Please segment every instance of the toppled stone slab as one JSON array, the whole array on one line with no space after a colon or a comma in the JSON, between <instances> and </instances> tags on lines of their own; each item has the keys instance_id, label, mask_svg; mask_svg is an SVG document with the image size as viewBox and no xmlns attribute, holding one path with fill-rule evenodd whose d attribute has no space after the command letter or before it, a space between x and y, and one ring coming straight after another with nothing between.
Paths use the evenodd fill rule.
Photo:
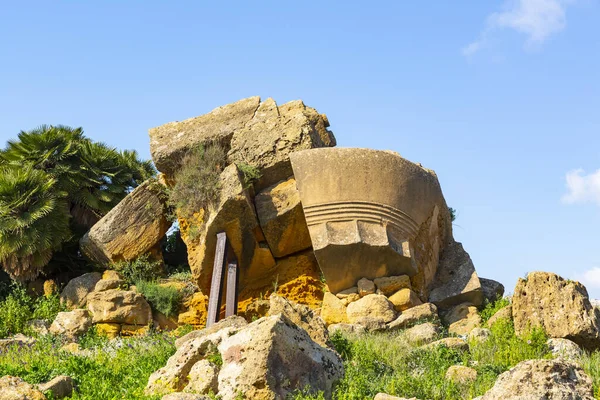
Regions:
<instances>
[{"instance_id":1,"label":"toppled stone slab","mask_svg":"<svg viewBox=\"0 0 600 400\"><path fill-rule=\"evenodd\" d=\"M152 320L152 314L150 306L143 296L133 291L125 291L112 289L106 291L98 292L94 292L89 295L87 303L89 309L92 314L94 323L110 323L134 325L148 325Z\"/></svg>"},{"instance_id":2,"label":"toppled stone slab","mask_svg":"<svg viewBox=\"0 0 600 400\"><path fill-rule=\"evenodd\" d=\"M60 296L61 305L62 303L69 309L81 308L85 306L88 294L94 291L96 284L101 280L102 276L99 272L90 272L82 275L71 280L63 290Z\"/></svg>"},{"instance_id":3,"label":"toppled stone slab","mask_svg":"<svg viewBox=\"0 0 600 400\"><path fill-rule=\"evenodd\" d=\"M584 348L590 350L600 349L600 312L591 306L586 288L578 282L565 280L556 274L543 272L533 272L527 275L527 279L519 279L512 298L512 311L515 331L518 336L525 335L532 327L542 327L550 337L570 339Z\"/></svg>"},{"instance_id":4,"label":"toppled stone slab","mask_svg":"<svg viewBox=\"0 0 600 400\"><path fill-rule=\"evenodd\" d=\"M166 216L166 197L162 192L162 185L152 179L143 183L131 192L99 221L89 231L80 241L80 249L89 259L104 266L114 262L134 260L156 248L165 235L170 226Z\"/></svg>"}]
</instances>

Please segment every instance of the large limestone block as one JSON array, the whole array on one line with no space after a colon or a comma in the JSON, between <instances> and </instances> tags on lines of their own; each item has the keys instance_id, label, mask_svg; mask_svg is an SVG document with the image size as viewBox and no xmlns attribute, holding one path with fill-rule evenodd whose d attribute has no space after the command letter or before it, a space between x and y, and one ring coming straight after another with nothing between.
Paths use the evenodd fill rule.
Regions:
<instances>
[{"instance_id":1,"label":"large limestone block","mask_svg":"<svg viewBox=\"0 0 600 400\"><path fill-rule=\"evenodd\" d=\"M311 247L311 241L295 180L291 178L285 181L280 182L260 192L255 198L256 211L266 240L274 256L279 258L307 249Z\"/></svg>"},{"instance_id":2,"label":"large limestone block","mask_svg":"<svg viewBox=\"0 0 600 400\"><path fill-rule=\"evenodd\" d=\"M394 276L378 278L375 279L374 282L377 288L379 294L382 294L386 296L389 296L404 288L411 288L411 284L410 279L407 275L401 275L399 276Z\"/></svg>"},{"instance_id":3,"label":"large limestone block","mask_svg":"<svg viewBox=\"0 0 600 400\"><path fill-rule=\"evenodd\" d=\"M156 180L152 179L145 182L130 193L95 225L90 230L80 241L80 248L85 255L93 261L106 266L112 262L127 260L132 260L154 249L165 235L170 225L166 218L165 197L161 191L161 186Z\"/></svg>"},{"instance_id":4,"label":"large limestone block","mask_svg":"<svg viewBox=\"0 0 600 400\"><path fill-rule=\"evenodd\" d=\"M257 320L236 334L223 340L218 347L223 359L223 365L219 374L219 395L225 399L234 399L237 393L243 393L248 399L285 399L297 390L308 389L313 393L324 392L326 399L331 397L333 385L343 376L343 364L341 358L335 351L321 346L313 341L307 333L282 315L274 315Z\"/></svg>"},{"instance_id":5,"label":"large limestone block","mask_svg":"<svg viewBox=\"0 0 600 400\"><path fill-rule=\"evenodd\" d=\"M267 243L264 241L252 200L236 166L230 164L221 174L219 204L210 207L207 212L199 212L196 219L191 221L181 221L182 235L187 247L190 267L201 291L206 294L210 293L210 289L216 249L217 233L225 231L238 261L240 275L238 287L240 291L251 282L271 275L272 270L275 265L275 261ZM189 234L192 226L197 233L194 235Z\"/></svg>"},{"instance_id":6,"label":"large limestone block","mask_svg":"<svg viewBox=\"0 0 600 400\"><path fill-rule=\"evenodd\" d=\"M253 117L260 103L260 98L256 96L237 101L233 103L219 107L204 115L182 121L172 122L149 130L151 156L158 170L170 176L180 167L179 163L184 157L187 152L201 145L211 142L219 142L228 146L235 131L244 127Z\"/></svg>"},{"instance_id":7,"label":"large limestone block","mask_svg":"<svg viewBox=\"0 0 600 400\"><path fill-rule=\"evenodd\" d=\"M268 315L283 315L292 322L308 333L312 340L322 346L329 346L329 337L327 328L322 318L315 314L315 312L305 305L294 303L283 297L274 294L269 297L270 305Z\"/></svg>"},{"instance_id":8,"label":"large limestone block","mask_svg":"<svg viewBox=\"0 0 600 400\"><path fill-rule=\"evenodd\" d=\"M584 348L590 350L600 349L600 312L591 305L586 288L579 282L565 280L556 274L544 272L533 272L528 274L527 279L519 279L512 298L512 311L516 335L522 336L532 327L542 327L550 337L570 339Z\"/></svg>"},{"instance_id":9,"label":"large limestone block","mask_svg":"<svg viewBox=\"0 0 600 400\"><path fill-rule=\"evenodd\" d=\"M56 335L64 335L68 338L73 339L86 333L92 324L92 318L88 310L82 309L76 309L69 312L59 312L56 317L51 326L49 332Z\"/></svg>"},{"instance_id":10,"label":"large limestone block","mask_svg":"<svg viewBox=\"0 0 600 400\"><path fill-rule=\"evenodd\" d=\"M146 325L152 321L152 314L150 306L143 296L133 291L125 291L112 289L105 291L91 293L88 297L88 307L93 316L93 323L115 323L133 325Z\"/></svg>"},{"instance_id":11,"label":"large limestone block","mask_svg":"<svg viewBox=\"0 0 600 400\"><path fill-rule=\"evenodd\" d=\"M500 375L492 388L482 396L481 400L504 400L508 399L523 400L540 400L553 399L576 400L594 400L592 379L577 365L560 360L528 360L520 363L508 371Z\"/></svg>"},{"instance_id":12,"label":"large limestone block","mask_svg":"<svg viewBox=\"0 0 600 400\"><path fill-rule=\"evenodd\" d=\"M348 318L351 323L357 323L364 318L373 318L379 320L385 324L393 320L396 316L396 312L394 309L394 305L383 295L371 294L349 304L347 308L347 314Z\"/></svg>"},{"instance_id":13,"label":"large limestone block","mask_svg":"<svg viewBox=\"0 0 600 400\"><path fill-rule=\"evenodd\" d=\"M477 306L483 304L483 294L480 282L469 254L465 251L461 243L453 242L446 247L442 253L435 281L429 296L429 301L435 304L440 308L449 308L455 305L467 302Z\"/></svg>"},{"instance_id":14,"label":"large limestone block","mask_svg":"<svg viewBox=\"0 0 600 400\"><path fill-rule=\"evenodd\" d=\"M85 305L89 294L95 290L95 286L101 279L101 274L97 272L90 272L82 275L71 280L63 290L60 296L60 302L69 309L83 308Z\"/></svg>"},{"instance_id":15,"label":"large limestone block","mask_svg":"<svg viewBox=\"0 0 600 400\"><path fill-rule=\"evenodd\" d=\"M41 391L37 390L34 386L30 384L18 377L7 376L0 378L0 400L46 400L46 398Z\"/></svg>"},{"instance_id":16,"label":"large limestone block","mask_svg":"<svg viewBox=\"0 0 600 400\"><path fill-rule=\"evenodd\" d=\"M372 279L387 276L407 275L419 278L418 292L426 289L434 277L441 248L451 237L451 226L449 214L435 173L409 161L392 152L350 148L324 148L295 152L290 156L315 254L330 289L334 294L355 285L360 278Z\"/></svg>"},{"instance_id":17,"label":"large limestone block","mask_svg":"<svg viewBox=\"0 0 600 400\"><path fill-rule=\"evenodd\" d=\"M232 332L240 329L247 325L247 323L243 318L234 315L221 320L207 328L192 331L185 335L175 341L175 345L178 349L188 342L192 340L211 335L220 331L226 328L232 328Z\"/></svg>"}]
</instances>

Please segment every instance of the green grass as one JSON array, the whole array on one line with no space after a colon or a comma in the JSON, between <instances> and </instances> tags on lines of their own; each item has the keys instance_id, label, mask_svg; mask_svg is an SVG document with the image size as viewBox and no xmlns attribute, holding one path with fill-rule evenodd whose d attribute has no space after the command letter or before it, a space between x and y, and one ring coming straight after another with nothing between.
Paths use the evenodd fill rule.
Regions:
<instances>
[{"instance_id":1,"label":"green grass","mask_svg":"<svg viewBox=\"0 0 600 400\"><path fill-rule=\"evenodd\" d=\"M169 317L177 314L180 305L182 301L182 295L175 287L169 286L160 286L157 282L140 280L135 283L137 291L142 294L154 309L162 313L166 316Z\"/></svg>"}]
</instances>

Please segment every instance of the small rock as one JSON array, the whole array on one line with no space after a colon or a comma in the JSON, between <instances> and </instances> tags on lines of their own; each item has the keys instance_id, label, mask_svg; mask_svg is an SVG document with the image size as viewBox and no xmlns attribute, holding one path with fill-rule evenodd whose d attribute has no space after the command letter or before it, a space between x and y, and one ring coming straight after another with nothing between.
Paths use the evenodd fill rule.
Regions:
<instances>
[{"instance_id":1,"label":"small rock","mask_svg":"<svg viewBox=\"0 0 600 400\"><path fill-rule=\"evenodd\" d=\"M43 336L49 334L50 323L48 321L40 319L36 319L34 320L30 320L27 325L30 330L38 335Z\"/></svg>"},{"instance_id":2,"label":"small rock","mask_svg":"<svg viewBox=\"0 0 600 400\"><path fill-rule=\"evenodd\" d=\"M347 312L348 318L351 323L357 322L358 319L368 317L379 319L386 323L395 319L396 315L393 304L383 295L370 294L361 298L360 300L350 303L347 308Z\"/></svg>"},{"instance_id":3,"label":"small rock","mask_svg":"<svg viewBox=\"0 0 600 400\"><path fill-rule=\"evenodd\" d=\"M346 306L351 303L359 300L360 298L361 297L357 294L359 293L353 293L351 294L350 294L341 300L344 305Z\"/></svg>"},{"instance_id":4,"label":"small rock","mask_svg":"<svg viewBox=\"0 0 600 400\"><path fill-rule=\"evenodd\" d=\"M121 329L121 324L115 323L99 323L95 325L96 331L99 336L103 336L109 339L114 339L120 335Z\"/></svg>"},{"instance_id":5,"label":"small rock","mask_svg":"<svg viewBox=\"0 0 600 400\"><path fill-rule=\"evenodd\" d=\"M44 296L48 298L49 297L53 296L59 292L58 286L54 280L45 280L43 286Z\"/></svg>"},{"instance_id":6,"label":"small rock","mask_svg":"<svg viewBox=\"0 0 600 400\"><path fill-rule=\"evenodd\" d=\"M551 338L547 340L547 345L550 351L555 358L562 359L570 361L578 361L582 355L582 351L580 347L574 342L568 339L558 338Z\"/></svg>"},{"instance_id":7,"label":"small rock","mask_svg":"<svg viewBox=\"0 0 600 400\"><path fill-rule=\"evenodd\" d=\"M32 385L18 377L6 376L0 378L0 400L46 400L46 397Z\"/></svg>"},{"instance_id":8,"label":"small rock","mask_svg":"<svg viewBox=\"0 0 600 400\"><path fill-rule=\"evenodd\" d=\"M378 291L385 296L389 296L395 293L401 289L407 288L411 289L411 285L410 278L406 275L402 275L398 276L392 276L373 279Z\"/></svg>"},{"instance_id":9,"label":"small rock","mask_svg":"<svg viewBox=\"0 0 600 400\"><path fill-rule=\"evenodd\" d=\"M346 312L346 307L338 297L329 292L325 292L323 299L323 302L320 315L323 319L327 325L331 324L348 323L348 318Z\"/></svg>"},{"instance_id":10,"label":"small rock","mask_svg":"<svg viewBox=\"0 0 600 400\"><path fill-rule=\"evenodd\" d=\"M337 293L336 295L339 299L343 299L353 294L358 294L358 287L355 286L344 290Z\"/></svg>"},{"instance_id":11,"label":"small rock","mask_svg":"<svg viewBox=\"0 0 600 400\"><path fill-rule=\"evenodd\" d=\"M403 288L405 289L401 289L389 297L389 301L393 304L396 311L404 311L419 305L423 304L415 292L408 288Z\"/></svg>"},{"instance_id":12,"label":"small rock","mask_svg":"<svg viewBox=\"0 0 600 400\"><path fill-rule=\"evenodd\" d=\"M358 294L362 297L372 294L374 294L376 290L375 283L369 279L363 278L358 281L357 285L358 289Z\"/></svg>"},{"instance_id":13,"label":"small rock","mask_svg":"<svg viewBox=\"0 0 600 400\"><path fill-rule=\"evenodd\" d=\"M433 342L439 336L440 332L439 326L432 323L429 322L417 325L404 331L404 335L408 342L414 345L421 345Z\"/></svg>"},{"instance_id":14,"label":"small rock","mask_svg":"<svg viewBox=\"0 0 600 400\"><path fill-rule=\"evenodd\" d=\"M188 385L184 388L184 392L202 394L209 394L212 390L213 394L218 392L218 377L219 367L205 359L199 361L193 366L188 375L189 379Z\"/></svg>"},{"instance_id":15,"label":"small rock","mask_svg":"<svg viewBox=\"0 0 600 400\"><path fill-rule=\"evenodd\" d=\"M69 312L59 312L57 316L50 327L49 332L55 335L63 335L71 339L77 338L87 332L92 324L92 319L88 310L82 309L76 309Z\"/></svg>"},{"instance_id":16,"label":"small rock","mask_svg":"<svg viewBox=\"0 0 600 400\"><path fill-rule=\"evenodd\" d=\"M489 329L485 328L475 328L471 330L472 331L468 334L468 338L469 342L482 343L488 340L492 334L492 333Z\"/></svg>"},{"instance_id":17,"label":"small rock","mask_svg":"<svg viewBox=\"0 0 600 400\"><path fill-rule=\"evenodd\" d=\"M481 318L475 306L469 303L462 303L452 308L442 316L442 320L448 327L448 332L452 334L461 335L468 335L473 329L481 326Z\"/></svg>"},{"instance_id":18,"label":"small rock","mask_svg":"<svg viewBox=\"0 0 600 400\"><path fill-rule=\"evenodd\" d=\"M487 321L487 325L488 327L492 327L496 322L503 320L511 320L512 318L512 306L508 306L504 307L499 310Z\"/></svg>"},{"instance_id":19,"label":"small rock","mask_svg":"<svg viewBox=\"0 0 600 400\"><path fill-rule=\"evenodd\" d=\"M430 343L422 347L428 349L432 349L439 346L444 346L450 349L461 351L468 351L469 349L468 343L464 340L460 338L456 337L447 337L449 338L444 338Z\"/></svg>"},{"instance_id":20,"label":"small rock","mask_svg":"<svg viewBox=\"0 0 600 400\"><path fill-rule=\"evenodd\" d=\"M124 279L122 275L118 272L114 270L105 270L102 275L102 280L122 280Z\"/></svg>"},{"instance_id":21,"label":"small rock","mask_svg":"<svg viewBox=\"0 0 600 400\"><path fill-rule=\"evenodd\" d=\"M124 336L143 336L148 334L151 328L147 325L135 325L123 324L121 327L121 335Z\"/></svg>"},{"instance_id":22,"label":"small rock","mask_svg":"<svg viewBox=\"0 0 600 400\"><path fill-rule=\"evenodd\" d=\"M404 398L393 396L386 394L382 393L378 393L374 398L374 400L419 400L414 397L410 398Z\"/></svg>"},{"instance_id":23,"label":"small rock","mask_svg":"<svg viewBox=\"0 0 600 400\"><path fill-rule=\"evenodd\" d=\"M328 330L330 335L332 335L338 332L357 335L366 333L366 329L364 326L357 324L337 323L339 324L333 324L328 326Z\"/></svg>"},{"instance_id":24,"label":"small rock","mask_svg":"<svg viewBox=\"0 0 600 400\"><path fill-rule=\"evenodd\" d=\"M408 328L422 322L430 322L439 323L439 318L436 306L432 303L424 303L426 304L419 305L402 312L398 318L388 324L388 329L392 331L395 330Z\"/></svg>"},{"instance_id":25,"label":"small rock","mask_svg":"<svg viewBox=\"0 0 600 400\"><path fill-rule=\"evenodd\" d=\"M42 392L52 392L52 399L59 399L71 396L74 388L74 383L71 377L62 375L56 377L50 381L46 383L38 385L38 389Z\"/></svg>"},{"instance_id":26,"label":"small rock","mask_svg":"<svg viewBox=\"0 0 600 400\"><path fill-rule=\"evenodd\" d=\"M355 321L355 324L363 327L369 332L381 332L386 330L387 326L383 319L379 318L366 316L359 318Z\"/></svg>"},{"instance_id":27,"label":"small rock","mask_svg":"<svg viewBox=\"0 0 600 400\"><path fill-rule=\"evenodd\" d=\"M450 381L460 384L464 384L472 382L477 379L477 372L475 369L468 367L459 365L456 365L449 367L446 373L445 378Z\"/></svg>"}]
</instances>

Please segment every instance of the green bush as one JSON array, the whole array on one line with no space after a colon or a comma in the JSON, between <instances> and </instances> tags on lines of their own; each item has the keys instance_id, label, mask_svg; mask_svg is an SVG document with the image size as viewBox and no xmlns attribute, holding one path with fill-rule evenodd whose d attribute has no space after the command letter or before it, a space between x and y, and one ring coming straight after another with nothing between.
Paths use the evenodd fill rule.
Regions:
<instances>
[{"instance_id":1,"label":"green bush","mask_svg":"<svg viewBox=\"0 0 600 400\"><path fill-rule=\"evenodd\" d=\"M135 284L138 292L144 295L152 307L154 309L169 317L177 314L180 305L182 300L182 295L176 288L168 285L164 286L159 285L157 282L142 280L138 280Z\"/></svg>"},{"instance_id":2,"label":"green bush","mask_svg":"<svg viewBox=\"0 0 600 400\"><path fill-rule=\"evenodd\" d=\"M501 309L505 307L510 305L510 300L506 297L498 298L495 302L490 302L486 299L480 311L480 315L484 323L488 321L493 315Z\"/></svg>"},{"instance_id":3,"label":"green bush","mask_svg":"<svg viewBox=\"0 0 600 400\"><path fill-rule=\"evenodd\" d=\"M112 268L123 275L123 276L131 285L138 281L152 280L161 277L163 274L163 262L152 260L150 255L146 254L139 257L135 260L118 262L113 264Z\"/></svg>"},{"instance_id":4,"label":"green bush","mask_svg":"<svg viewBox=\"0 0 600 400\"><path fill-rule=\"evenodd\" d=\"M259 180L262 176L259 169L257 167L244 163L238 163L237 166L238 169L241 173L243 178L244 184L244 188L248 188L252 186L255 182Z\"/></svg>"}]
</instances>

